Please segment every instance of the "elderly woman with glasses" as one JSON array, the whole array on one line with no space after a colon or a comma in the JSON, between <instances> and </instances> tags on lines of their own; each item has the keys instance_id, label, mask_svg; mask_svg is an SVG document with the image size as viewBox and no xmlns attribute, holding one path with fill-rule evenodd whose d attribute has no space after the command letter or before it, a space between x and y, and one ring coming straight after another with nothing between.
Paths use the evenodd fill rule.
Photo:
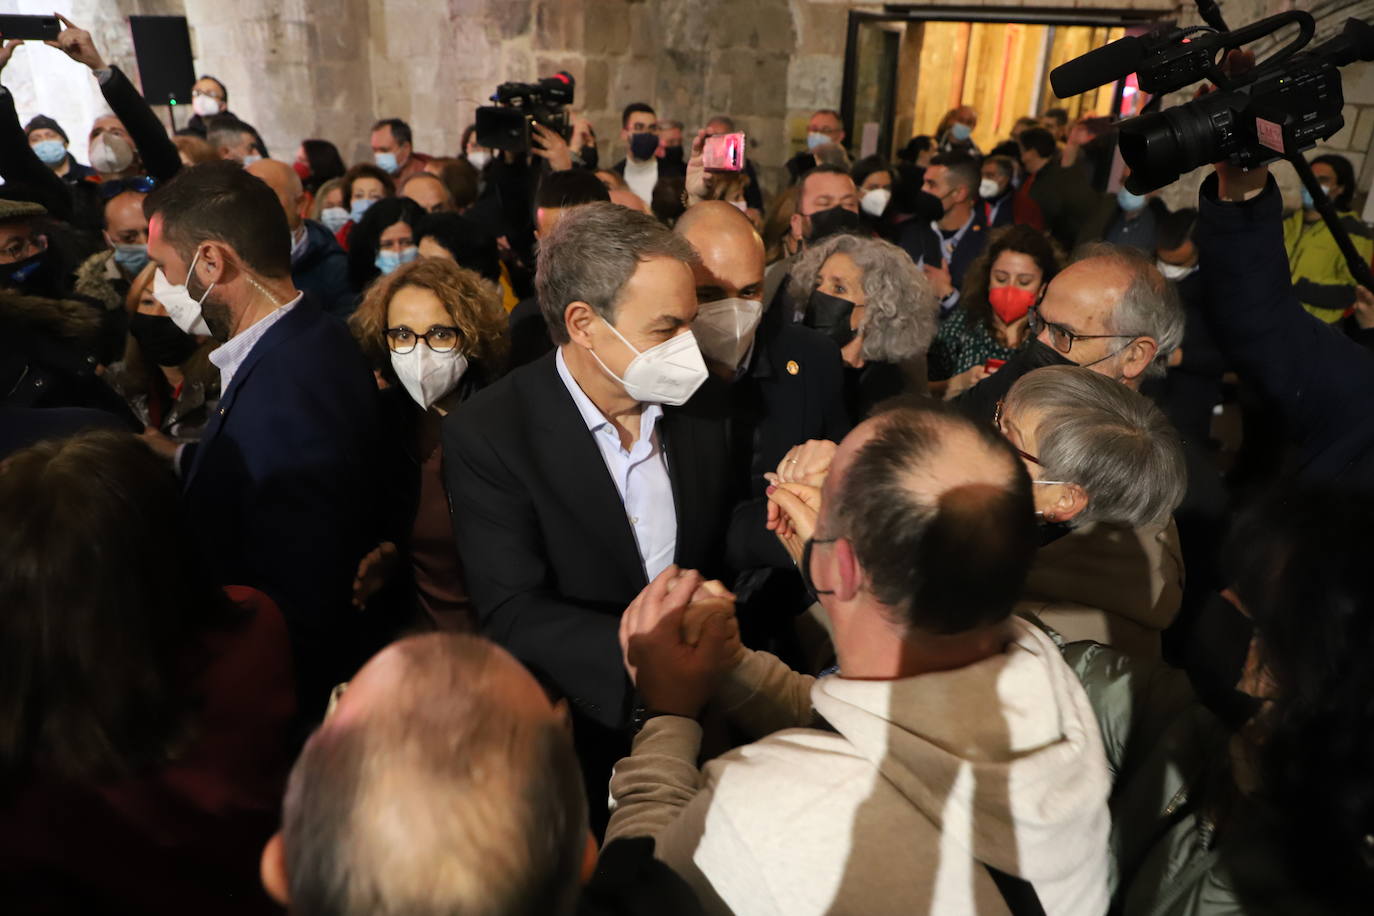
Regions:
<instances>
[{"instance_id":1,"label":"elderly woman with glasses","mask_svg":"<svg viewBox=\"0 0 1374 916\"><path fill-rule=\"evenodd\" d=\"M1031 478L1045 540L1027 582L1020 611L1035 616L1070 640L1089 639L1113 646L1129 654L1158 658L1161 634L1177 614L1182 598L1183 566L1173 513L1183 499L1187 479L1182 448L1173 427L1151 401L1109 378L1080 367L1058 366L1039 369L1019 378L1000 407L995 421L1024 461Z\"/></svg>"},{"instance_id":2,"label":"elderly woman with glasses","mask_svg":"<svg viewBox=\"0 0 1374 916\"><path fill-rule=\"evenodd\" d=\"M420 610L437 628L471 629L471 610L454 541L444 480L440 425L455 407L499 376L506 355L505 316L491 283L448 259L425 258L403 266L376 281L349 322L356 338L372 361L384 388L381 394L382 416L391 457L387 479L378 483L389 491L388 538L362 561L355 584L355 603L378 612L374 617L409 622Z\"/></svg>"}]
</instances>

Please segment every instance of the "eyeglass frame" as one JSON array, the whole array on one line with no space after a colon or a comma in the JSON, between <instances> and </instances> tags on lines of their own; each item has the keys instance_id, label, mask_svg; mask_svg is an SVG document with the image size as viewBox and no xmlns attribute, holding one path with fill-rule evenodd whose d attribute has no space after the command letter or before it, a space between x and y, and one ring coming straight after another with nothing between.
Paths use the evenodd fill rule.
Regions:
<instances>
[{"instance_id":1,"label":"eyeglass frame","mask_svg":"<svg viewBox=\"0 0 1374 916\"><path fill-rule=\"evenodd\" d=\"M1040 312L1040 303L1028 308L1028 329L1032 337L1039 337L1040 333L1047 328L1052 329L1050 346L1062 355L1067 355L1072 352L1073 345L1077 340L1138 338L1146 335L1134 334L1079 334L1060 324L1044 319ZM1068 337L1068 346L1062 349L1053 342L1055 335L1055 331Z\"/></svg>"},{"instance_id":2,"label":"eyeglass frame","mask_svg":"<svg viewBox=\"0 0 1374 916\"><path fill-rule=\"evenodd\" d=\"M423 333L417 332L407 326L403 325L384 329L383 336L387 344L389 352L404 355L414 351L421 341L434 353L447 353L457 349L464 336L460 327L449 325L432 325ZM445 349L436 349L430 341L428 336L437 331L449 331L453 333L455 338L454 346ZM393 347L391 338L392 332L407 332L415 338L415 342L408 348L403 350Z\"/></svg>"},{"instance_id":3,"label":"eyeglass frame","mask_svg":"<svg viewBox=\"0 0 1374 916\"><path fill-rule=\"evenodd\" d=\"M1004 399L1000 399L996 402L993 420L993 425L1003 437L1016 454L1023 459L1039 467L1045 467L1039 458L1025 451L1014 444L1006 434L1001 422L1003 413ZM1069 486L1073 484L1069 481L1049 480L1039 480L1033 478L1030 483L1044 485L1060 485Z\"/></svg>"},{"instance_id":4,"label":"eyeglass frame","mask_svg":"<svg viewBox=\"0 0 1374 916\"><path fill-rule=\"evenodd\" d=\"M46 251L50 245L46 233L40 232L31 232L26 238L22 239L22 246L19 250L20 254L10 261L0 262L4 264L15 264ZM0 256L8 256L5 251L0 251Z\"/></svg>"},{"instance_id":5,"label":"eyeglass frame","mask_svg":"<svg viewBox=\"0 0 1374 916\"><path fill-rule=\"evenodd\" d=\"M827 544L837 542L841 538L823 538L811 537L803 545L799 566L799 570L804 586L811 595L816 596L834 594L834 590L821 590L816 588L810 572L810 562L814 543Z\"/></svg>"}]
</instances>

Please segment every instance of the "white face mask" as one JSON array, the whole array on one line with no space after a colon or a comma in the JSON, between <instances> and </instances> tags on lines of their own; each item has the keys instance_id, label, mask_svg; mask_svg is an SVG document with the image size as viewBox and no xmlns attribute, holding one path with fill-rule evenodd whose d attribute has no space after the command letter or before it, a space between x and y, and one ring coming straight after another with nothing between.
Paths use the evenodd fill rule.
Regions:
<instances>
[{"instance_id":1,"label":"white face mask","mask_svg":"<svg viewBox=\"0 0 1374 916\"><path fill-rule=\"evenodd\" d=\"M110 134L101 134L91 141L88 151L91 165L98 173L112 174L124 171L132 165L134 158L134 152L130 143L121 136Z\"/></svg>"},{"instance_id":2,"label":"white face mask","mask_svg":"<svg viewBox=\"0 0 1374 916\"><path fill-rule=\"evenodd\" d=\"M756 300L733 298L702 304L691 329L704 356L721 365L736 368L742 363L752 344L763 313L763 302Z\"/></svg>"},{"instance_id":3,"label":"white face mask","mask_svg":"<svg viewBox=\"0 0 1374 916\"><path fill-rule=\"evenodd\" d=\"M592 355L604 371L621 384L629 396L642 403L654 403L677 407L687 402L708 377L708 372L692 331L687 330L645 351L638 351L608 322L601 320L636 355L627 367L623 377L615 375L593 350Z\"/></svg>"},{"instance_id":4,"label":"white face mask","mask_svg":"<svg viewBox=\"0 0 1374 916\"><path fill-rule=\"evenodd\" d=\"M392 366L405 389L421 408L427 409L455 389L469 366L468 358L458 349L445 352L434 352L425 342L417 341L414 349L405 354L391 353Z\"/></svg>"},{"instance_id":5,"label":"white face mask","mask_svg":"<svg viewBox=\"0 0 1374 916\"><path fill-rule=\"evenodd\" d=\"M193 95L191 107L194 113L204 118L218 114L221 110L220 102L216 99L207 95Z\"/></svg>"},{"instance_id":6,"label":"white face mask","mask_svg":"<svg viewBox=\"0 0 1374 916\"><path fill-rule=\"evenodd\" d=\"M984 178L980 180L979 191L979 196L986 200L991 200L997 197L1001 190L997 182L990 178Z\"/></svg>"},{"instance_id":7,"label":"white face mask","mask_svg":"<svg viewBox=\"0 0 1374 916\"><path fill-rule=\"evenodd\" d=\"M199 300L190 296L186 284L174 285L169 281L161 267L157 267L154 277L154 296L163 306L172 320L183 332L194 335L209 336L210 331L202 316L202 304L215 284L210 285ZM189 280L199 255L198 249L186 274Z\"/></svg>"},{"instance_id":8,"label":"white face mask","mask_svg":"<svg viewBox=\"0 0 1374 916\"><path fill-rule=\"evenodd\" d=\"M352 218L349 210L339 207L328 207L321 211L320 220L332 233L336 233Z\"/></svg>"},{"instance_id":9,"label":"white face mask","mask_svg":"<svg viewBox=\"0 0 1374 916\"><path fill-rule=\"evenodd\" d=\"M1186 266L1169 264L1158 259L1157 266L1163 276L1168 280L1177 282L1191 275L1198 269L1198 265L1194 265L1190 267Z\"/></svg>"},{"instance_id":10,"label":"white face mask","mask_svg":"<svg viewBox=\"0 0 1374 916\"><path fill-rule=\"evenodd\" d=\"M484 150L477 150L467 154L468 162L479 172L483 170L491 161L491 154Z\"/></svg>"},{"instance_id":11,"label":"white face mask","mask_svg":"<svg viewBox=\"0 0 1374 916\"><path fill-rule=\"evenodd\" d=\"M861 199L861 209L875 218L881 217L890 202L892 191L888 188L875 188L864 193Z\"/></svg>"}]
</instances>

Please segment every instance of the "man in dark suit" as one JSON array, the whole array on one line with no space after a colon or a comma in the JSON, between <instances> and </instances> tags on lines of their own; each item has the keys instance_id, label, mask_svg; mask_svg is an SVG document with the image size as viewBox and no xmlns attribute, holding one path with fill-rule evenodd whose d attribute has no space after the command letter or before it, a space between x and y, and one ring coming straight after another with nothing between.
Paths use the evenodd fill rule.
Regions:
<instances>
[{"instance_id":1,"label":"man in dark suit","mask_svg":"<svg viewBox=\"0 0 1374 916\"><path fill-rule=\"evenodd\" d=\"M223 395L198 445L188 447L177 457L190 529L199 540L208 569L220 583L252 586L269 594L279 605L291 631L302 709L321 713L329 687L350 675L365 652L350 606L352 581L359 561L374 541L377 469L373 454L377 431L376 392L369 368L345 326L298 292L291 279L291 242L286 220L272 190L234 163L224 162L189 168L148 196L145 207L150 220L149 255L159 264L158 298L173 316L198 309L212 335L224 343L210 357L221 373Z\"/></svg>"},{"instance_id":2,"label":"man in dark suit","mask_svg":"<svg viewBox=\"0 0 1374 916\"><path fill-rule=\"evenodd\" d=\"M633 103L625 108L622 115L622 140L626 146L626 157L615 164L613 170L623 176L628 187L648 205L653 203L653 188L661 179L686 178L686 165L681 159L671 160L657 156L659 145L657 115L651 107L643 103Z\"/></svg>"},{"instance_id":3,"label":"man in dark suit","mask_svg":"<svg viewBox=\"0 0 1374 916\"><path fill-rule=\"evenodd\" d=\"M988 234L985 213L979 197L980 172L977 161L963 154L947 153L935 157L925 172L923 190L940 201L943 213L932 228L939 234L942 262L938 267L926 260L923 267L941 301L941 315L946 314L958 304L964 276L969 266L985 248ZM925 227L913 219L905 228L898 242L919 265L925 252Z\"/></svg>"},{"instance_id":4,"label":"man in dark suit","mask_svg":"<svg viewBox=\"0 0 1374 916\"><path fill-rule=\"evenodd\" d=\"M446 419L443 428L445 467L457 541L482 629L570 702L595 819L605 820L606 780L636 705L618 644L619 616L646 584L671 564L719 570L731 502L727 470L727 421L704 408L708 392L691 397L709 376L689 327L696 314L691 246L646 215L600 201L572 209L542 241L537 278L539 299L557 349L474 396Z\"/></svg>"},{"instance_id":5,"label":"man in dark suit","mask_svg":"<svg viewBox=\"0 0 1374 916\"><path fill-rule=\"evenodd\" d=\"M726 383L731 429L730 471L735 492L741 496L732 513L727 558L729 567L742 573L735 583L746 644L761 648L786 627L791 611L804 606L800 576L775 536L767 528L766 473L774 471L790 449L809 440L840 441L852 426L843 402L843 367L838 348L827 336L801 325L778 321L762 321L765 256L763 242L747 218L729 202L707 201L693 205L677 223L676 232L691 242L701 261L694 268L699 313L692 327L711 372Z\"/></svg>"}]
</instances>

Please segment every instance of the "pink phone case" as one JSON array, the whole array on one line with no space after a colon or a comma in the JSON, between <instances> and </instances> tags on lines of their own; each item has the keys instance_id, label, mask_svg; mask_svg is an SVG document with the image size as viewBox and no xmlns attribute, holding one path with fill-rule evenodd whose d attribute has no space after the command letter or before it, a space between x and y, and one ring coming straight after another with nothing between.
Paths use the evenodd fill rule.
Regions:
<instances>
[{"instance_id":1,"label":"pink phone case","mask_svg":"<svg viewBox=\"0 0 1374 916\"><path fill-rule=\"evenodd\" d=\"M745 154L745 134L740 132L706 138L703 150L703 163L706 170L739 172L743 169Z\"/></svg>"}]
</instances>

